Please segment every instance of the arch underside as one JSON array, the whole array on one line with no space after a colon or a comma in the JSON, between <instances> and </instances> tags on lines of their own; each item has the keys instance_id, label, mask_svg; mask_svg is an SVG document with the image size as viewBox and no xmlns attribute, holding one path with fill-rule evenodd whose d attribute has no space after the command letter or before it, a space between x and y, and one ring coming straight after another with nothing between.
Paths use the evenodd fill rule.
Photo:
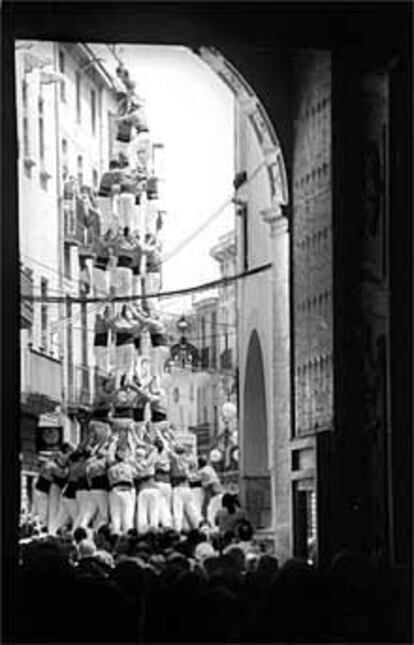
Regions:
<instances>
[{"instance_id":1,"label":"arch underside","mask_svg":"<svg viewBox=\"0 0 414 645\"><path fill-rule=\"evenodd\" d=\"M202 59L223 81L230 89L242 108L246 113L262 151L268 175L272 203L279 205L287 205L289 200L286 168L281 147L274 128L263 105L252 88L234 66L215 48L202 46L198 49L198 53Z\"/></svg>"},{"instance_id":2,"label":"arch underside","mask_svg":"<svg viewBox=\"0 0 414 645\"><path fill-rule=\"evenodd\" d=\"M258 334L254 329L251 335L247 355L243 402L242 463L241 483L244 505L255 528L265 528L271 525L271 502L270 498L271 482L268 467L268 430L265 381L261 346Z\"/></svg>"}]
</instances>

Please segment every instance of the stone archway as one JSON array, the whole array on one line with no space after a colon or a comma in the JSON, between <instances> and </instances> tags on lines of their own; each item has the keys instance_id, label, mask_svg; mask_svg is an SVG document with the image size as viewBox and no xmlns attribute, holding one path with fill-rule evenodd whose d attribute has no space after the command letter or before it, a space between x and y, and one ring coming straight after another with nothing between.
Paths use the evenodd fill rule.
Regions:
<instances>
[{"instance_id":1,"label":"stone archway","mask_svg":"<svg viewBox=\"0 0 414 645\"><path fill-rule=\"evenodd\" d=\"M251 126L255 134L263 155L263 164L267 169L271 199L269 206L287 206L289 199L288 182L285 162L281 146L275 130L265 108L253 89L242 75L227 58L220 53L216 48L201 46L196 52L201 58L231 90L236 100L248 117Z\"/></svg>"},{"instance_id":2,"label":"stone archway","mask_svg":"<svg viewBox=\"0 0 414 645\"><path fill-rule=\"evenodd\" d=\"M242 493L244 505L255 528L267 528L271 521L271 479L268 464L268 423L266 403L266 394L263 355L258 333L255 329L251 334L248 349L242 404L243 408L242 465Z\"/></svg>"},{"instance_id":3,"label":"stone archway","mask_svg":"<svg viewBox=\"0 0 414 645\"><path fill-rule=\"evenodd\" d=\"M274 541L279 555L285 557L290 554L291 512L290 488L283 484L290 479L289 462L289 441L291 422L290 400L291 396L290 323L290 233L288 225L288 206L290 202L286 162L282 147L282 139L277 136L275 127L265 107L243 74L219 51L213 47L200 47L197 52L201 58L231 90L235 98L238 126L246 128L248 143L243 146L243 152L236 153L236 203L238 207L237 239L240 244L247 235L252 253L243 246L243 260L239 253L239 270L270 262L272 267L267 278L260 280L249 279L238 285L238 306L243 318L239 320L240 402L240 489L243 503L255 528ZM252 187L252 180L259 183Z\"/></svg>"}]
</instances>

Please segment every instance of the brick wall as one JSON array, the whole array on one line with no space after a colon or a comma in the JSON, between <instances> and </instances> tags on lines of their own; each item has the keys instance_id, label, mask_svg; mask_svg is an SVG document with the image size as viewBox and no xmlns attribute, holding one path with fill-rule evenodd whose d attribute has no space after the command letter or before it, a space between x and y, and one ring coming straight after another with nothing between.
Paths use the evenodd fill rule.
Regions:
<instances>
[{"instance_id":1,"label":"brick wall","mask_svg":"<svg viewBox=\"0 0 414 645\"><path fill-rule=\"evenodd\" d=\"M299 436L330 427L332 419L332 263L331 190L331 88L329 55L321 52L302 52L294 58L293 70L295 91L293 99L294 119L293 164L293 262L294 305L293 310L295 347L294 358L295 388L295 412L294 435Z\"/></svg>"}]
</instances>

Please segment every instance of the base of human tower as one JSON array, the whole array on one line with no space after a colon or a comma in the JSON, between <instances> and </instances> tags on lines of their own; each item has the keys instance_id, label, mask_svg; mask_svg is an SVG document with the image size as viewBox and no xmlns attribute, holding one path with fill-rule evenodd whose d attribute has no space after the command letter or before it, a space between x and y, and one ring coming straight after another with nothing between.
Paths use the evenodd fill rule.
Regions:
<instances>
[{"instance_id":1,"label":"base of human tower","mask_svg":"<svg viewBox=\"0 0 414 645\"><path fill-rule=\"evenodd\" d=\"M89 420L86 439L75 449L68 447L44 463L36 487L36 512L41 523L52 536L62 529L74 531L78 528L95 530L106 524L115 534L125 534L134 529L139 535L172 529L179 533L190 531L207 523L210 529L214 529L216 515L220 508L224 491L218 476L212 467L197 458L193 436L189 433L178 433L171 429L168 421L154 422L149 421L137 422L128 417L115 417L110 420Z\"/></svg>"}]
</instances>

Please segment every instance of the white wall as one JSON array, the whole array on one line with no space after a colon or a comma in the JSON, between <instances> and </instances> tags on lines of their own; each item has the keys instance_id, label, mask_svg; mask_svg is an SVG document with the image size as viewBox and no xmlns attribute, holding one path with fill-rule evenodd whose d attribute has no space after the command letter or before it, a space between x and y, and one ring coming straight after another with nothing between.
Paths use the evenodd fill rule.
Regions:
<instances>
[{"instance_id":1,"label":"white wall","mask_svg":"<svg viewBox=\"0 0 414 645\"><path fill-rule=\"evenodd\" d=\"M57 216L56 159L54 143L56 136L55 107L55 84L40 84L40 68L35 69L29 73L25 73L25 51L40 59L53 61L53 43L35 43L30 50L17 49L16 54L16 95L18 151L19 246L22 263L33 271L34 287L35 294L40 295L41 278L47 279L49 295L59 295L59 225ZM50 335L59 314L57 305L48 305L47 343L44 349L46 353L52 353L56 358L59 354L58 339L56 335ZM21 335L23 349L30 340L37 349L41 346L40 304L34 304L34 325L30 331L22 330ZM39 98L43 98L44 140L44 159L42 163L40 155L39 120ZM23 136L23 117L27 117L29 149L25 155ZM23 91L22 84L25 79L27 83L27 109L23 110ZM42 185L40 174L42 170L47 171L51 177ZM33 164L29 172L24 162L30 159ZM25 353L21 354L24 368ZM23 386L25 370L22 368ZM52 66L44 68L50 70Z\"/></svg>"},{"instance_id":2,"label":"white wall","mask_svg":"<svg viewBox=\"0 0 414 645\"><path fill-rule=\"evenodd\" d=\"M237 282L239 317L239 356L241 405L240 416L241 442L243 446L243 393L245 384L246 362L249 343L253 330L257 330L263 353L265 387L268 427L268 446L270 455L272 420L272 352L271 287L271 272L267 271ZM252 180L238 191L238 197L248 202L248 268L252 269L273 260L272 255L268 224L262 220L261 212L270 206L271 196L267 170L265 165ZM236 146L236 172L246 171L250 177L263 161L263 155L252 127L240 107L236 107L236 136L238 140ZM238 217L237 242L239 263L238 270L242 272L242 219Z\"/></svg>"}]
</instances>

